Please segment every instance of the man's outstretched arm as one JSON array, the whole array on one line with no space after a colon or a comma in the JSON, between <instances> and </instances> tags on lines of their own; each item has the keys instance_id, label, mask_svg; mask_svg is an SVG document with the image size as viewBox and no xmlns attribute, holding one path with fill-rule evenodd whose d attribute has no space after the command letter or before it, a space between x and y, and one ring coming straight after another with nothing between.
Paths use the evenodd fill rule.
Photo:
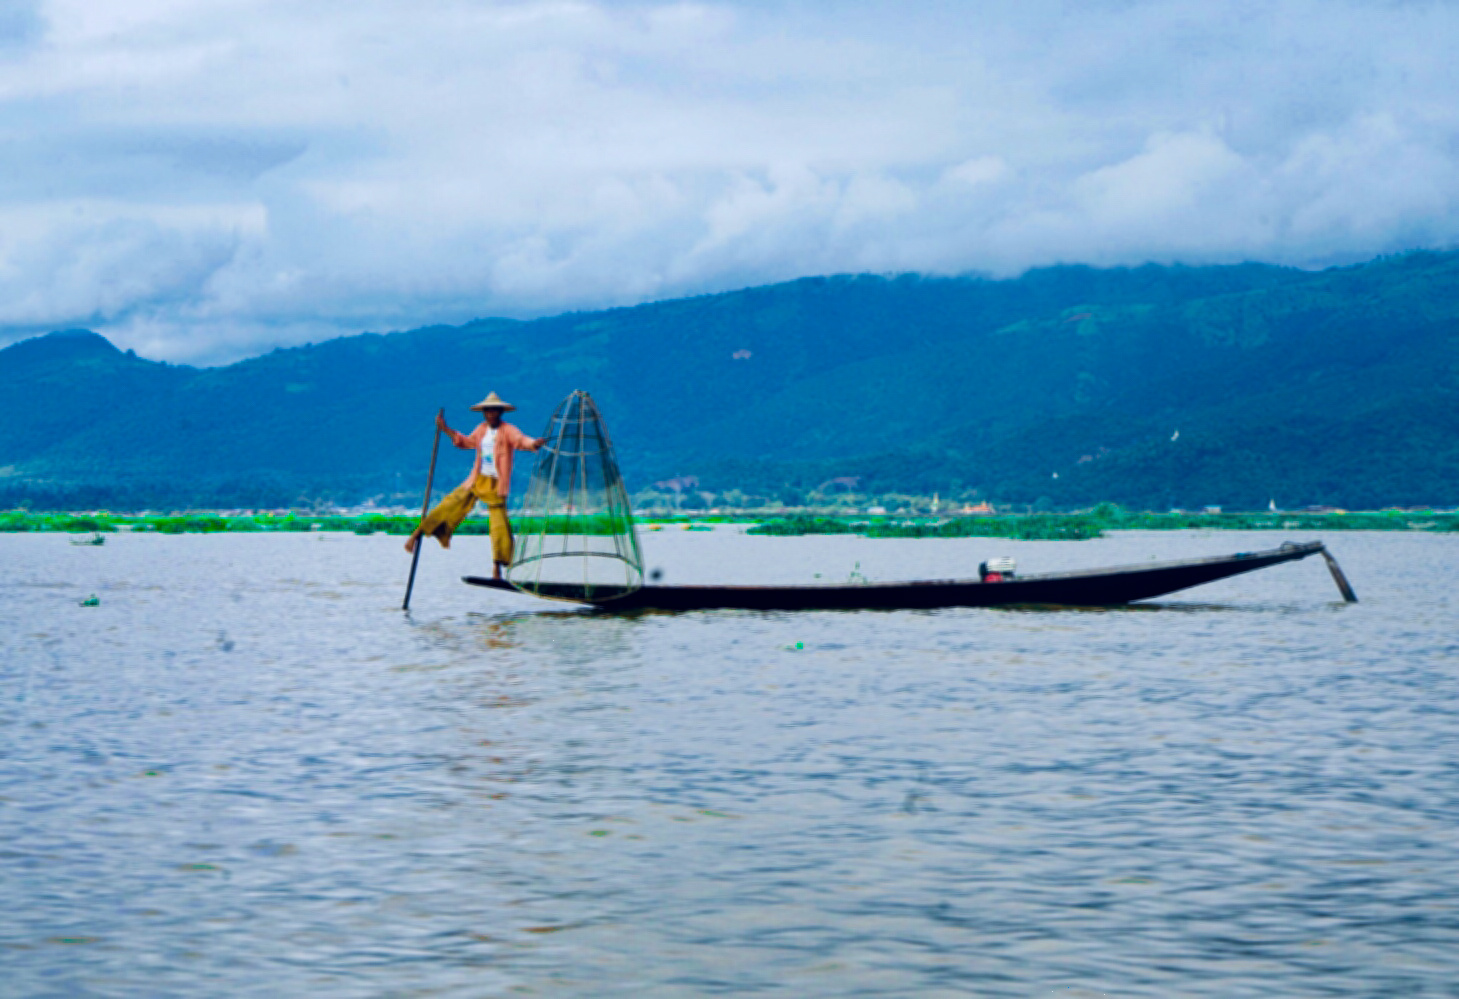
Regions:
<instances>
[{"instance_id":1,"label":"man's outstretched arm","mask_svg":"<svg viewBox=\"0 0 1459 999\"><path fill-rule=\"evenodd\" d=\"M436 420L436 424L439 430L448 436L455 446L462 449L473 450L479 446L483 429L479 427L469 435L459 433L447 425L442 414L438 413Z\"/></svg>"},{"instance_id":2,"label":"man's outstretched arm","mask_svg":"<svg viewBox=\"0 0 1459 999\"><path fill-rule=\"evenodd\" d=\"M536 451L547 442L547 438L531 438L519 429L511 426L512 433L509 439L513 447L517 450Z\"/></svg>"}]
</instances>

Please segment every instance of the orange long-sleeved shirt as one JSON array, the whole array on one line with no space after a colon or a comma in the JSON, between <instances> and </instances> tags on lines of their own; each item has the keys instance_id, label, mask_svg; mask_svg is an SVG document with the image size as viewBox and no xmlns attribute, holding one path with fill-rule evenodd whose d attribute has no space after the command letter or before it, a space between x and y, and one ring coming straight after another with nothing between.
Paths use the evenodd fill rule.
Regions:
<instances>
[{"instance_id":1,"label":"orange long-sleeved shirt","mask_svg":"<svg viewBox=\"0 0 1459 999\"><path fill-rule=\"evenodd\" d=\"M503 422L498 427L492 456L497 470L497 493L504 498L510 491L513 456L516 450L537 451L538 447L535 441L513 425ZM476 458L471 472L463 484L470 485L474 482L481 469L480 443L490 427L484 420L469 434L462 434L453 430L449 432L453 443L458 448L477 451Z\"/></svg>"}]
</instances>

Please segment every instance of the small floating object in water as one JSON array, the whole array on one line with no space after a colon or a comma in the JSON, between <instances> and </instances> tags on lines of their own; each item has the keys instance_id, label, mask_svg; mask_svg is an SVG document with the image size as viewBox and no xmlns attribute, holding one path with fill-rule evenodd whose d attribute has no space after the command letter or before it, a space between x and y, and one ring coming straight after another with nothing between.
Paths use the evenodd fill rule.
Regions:
<instances>
[{"instance_id":1,"label":"small floating object in water","mask_svg":"<svg viewBox=\"0 0 1459 999\"><path fill-rule=\"evenodd\" d=\"M79 602L79 606L84 607L92 607L99 606L99 599L95 594L91 594L89 597Z\"/></svg>"},{"instance_id":2,"label":"small floating object in water","mask_svg":"<svg viewBox=\"0 0 1459 999\"><path fill-rule=\"evenodd\" d=\"M684 529L687 531L712 531L713 529L712 525L696 524L691 523L686 525Z\"/></svg>"},{"instance_id":3,"label":"small floating object in water","mask_svg":"<svg viewBox=\"0 0 1459 999\"><path fill-rule=\"evenodd\" d=\"M106 540L104 535L99 533L95 533L92 538L79 540L75 539L71 539L71 544L81 546L97 546L104 545Z\"/></svg>"}]
</instances>

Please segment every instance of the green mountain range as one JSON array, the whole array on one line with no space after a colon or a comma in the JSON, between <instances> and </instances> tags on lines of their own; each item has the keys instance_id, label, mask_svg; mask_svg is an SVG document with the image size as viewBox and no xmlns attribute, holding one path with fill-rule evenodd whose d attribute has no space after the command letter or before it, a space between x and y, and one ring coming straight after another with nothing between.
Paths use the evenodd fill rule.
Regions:
<instances>
[{"instance_id":1,"label":"green mountain range","mask_svg":"<svg viewBox=\"0 0 1459 999\"><path fill-rule=\"evenodd\" d=\"M530 433L540 433L556 403L573 388L591 391L608 421L631 490L669 480L703 490L801 502L818 488L972 496L1057 510L1109 500L1148 509L1219 504L1231 509L1319 504L1349 507L1459 503L1459 253L1423 252L1317 272L1254 264L1216 267L1047 268L1012 279L845 276L808 279L729 293L527 321L495 319L383 335L365 334L267 354L224 367L198 369L148 361L83 330L54 333L0 349L0 507L272 506L381 497L413 502L422 484L438 406L458 429L473 425L469 405L494 389L521 407L512 419ZM454 485L469 467L470 455L447 447L437 481Z\"/></svg>"}]
</instances>

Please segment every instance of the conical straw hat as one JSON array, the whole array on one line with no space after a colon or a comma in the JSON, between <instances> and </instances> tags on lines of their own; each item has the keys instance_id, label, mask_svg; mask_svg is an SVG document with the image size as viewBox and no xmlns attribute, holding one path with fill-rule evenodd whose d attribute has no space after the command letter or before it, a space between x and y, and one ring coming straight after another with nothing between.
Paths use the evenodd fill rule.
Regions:
<instances>
[{"instance_id":1,"label":"conical straw hat","mask_svg":"<svg viewBox=\"0 0 1459 999\"><path fill-rule=\"evenodd\" d=\"M493 391L484 399L480 402L470 407L471 410L478 411L482 411L489 408L496 408L506 411L514 411L517 407L504 401Z\"/></svg>"}]
</instances>

